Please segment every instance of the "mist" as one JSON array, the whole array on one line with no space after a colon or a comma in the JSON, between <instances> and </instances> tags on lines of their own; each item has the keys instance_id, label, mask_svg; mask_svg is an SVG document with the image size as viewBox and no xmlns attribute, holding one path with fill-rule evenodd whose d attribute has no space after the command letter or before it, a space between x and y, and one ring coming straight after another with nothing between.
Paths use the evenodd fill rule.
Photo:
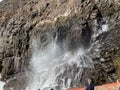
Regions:
<instances>
[{"instance_id":1,"label":"mist","mask_svg":"<svg viewBox=\"0 0 120 90\"><path fill-rule=\"evenodd\" d=\"M93 57L99 56L100 51L99 48L101 46L100 42L96 38L103 33L108 31L108 26L109 25L105 24L100 27L102 28L98 30L96 29L95 29L93 34L92 35L92 40L91 38L92 43L88 49L86 49L82 47L80 47L75 50L67 50L68 45L67 44L66 42L62 42L62 44L58 43L57 40L57 36L54 40L51 35L47 34L48 38L48 43L44 42L44 43L40 41L40 36L38 36L33 39L32 46L32 54L30 62L31 71L29 74L28 80L28 85L26 89L27 90L39 90L37 89L44 90L49 90L52 88L55 90L65 90L66 88L75 87L79 85L82 85L82 79L86 79L89 78L89 74L84 78L81 76L85 73L84 68L90 69L94 69L94 64L92 60L92 56ZM90 52L93 51L93 53Z\"/></svg>"}]
</instances>

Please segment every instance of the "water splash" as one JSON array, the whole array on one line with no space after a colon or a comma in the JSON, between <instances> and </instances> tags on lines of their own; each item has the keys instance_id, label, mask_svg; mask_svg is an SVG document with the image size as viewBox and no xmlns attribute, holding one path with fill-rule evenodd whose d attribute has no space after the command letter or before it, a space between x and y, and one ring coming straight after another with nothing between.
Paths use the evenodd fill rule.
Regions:
<instances>
[{"instance_id":1,"label":"water splash","mask_svg":"<svg viewBox=\"0 0 120 90\"><path fill-rule=\"evenodd\" d=\"M87 67L91 68L92 64L92 60L87 56L82 48L79 49L75 52L69 52L65 50L64 50L57 45L56 41L53 41L47 45L44 49L40 49L39 46L33 46L33 55L31 59L31 63L32 73L31 77L33 77L29 84L28 88L26 89L31 90L38 90L36 89L41 88L41 90L47 90L51 88L54 88L58 86L61 86L62 90L69 87L73 77L67 79L65 82L65 78L60 78L62 82L61 84L58 84L57 79L59 78L60 74L63 74L65 72L66 68L66 66L70 66L74 64L77 64L77 67L82 67L80 68ZM40 43L38 44L39 41L35 41L32 43L34 43L33 45L40 45ZM69 75L67 76L69 77Z\"/></svg>"},{"instance_id":2,"label":"water splash","mask_svg":"<svg viewBox=\"0 0 120 90\"><path fill-rule=\"evenodd\" d=\"M0 90L3 90L3 88L5 84L5 83L0 81ZM0 73L0 77L1 79L1 75Z\"/></svg>"},{"instance_id":3,"label":"water splash","mask_svg":"<svg viewBox=\"0 0 120 90\"><path fill-rule=\"evenodd\" d=\"M39 87L42 90L49 90L52 88L54 88L56 90L64 90L67 88L71 87L75 87L82 84L81 83L82 73L84 72L84 68L94 68L92 60L92 57L95 56L99 55L99 49L100 45L99 40L97 42L96 38L101 34L108 31L108 26L107 24L103 24L99 30L95 29L92 36L92 43L89 49L85 50L82 48L78 48L78 50L74 51L65 50L62 48L66 48L66 43L61 49L61 46L56 43L56 40L52 40L52 42L49 42L45 47L41 48L41 43L39 39L39 38L34 39L33 42L33 52L31 60L31 69L32 69L29 75L29 80L28 87L25 89L28 90L38 90ZM86 54L92 50L94 50L95 53L94 53L91 55Z\"/></svg>"},{"instance_id":4,"label":"water splash","mask_svg":"<svg viewBox=\"0 0 120 90\"><path fill-rule=\"evenodd\" d=\"M1 3L3 0L0 0Z\"/></svg>"}]
</instances>

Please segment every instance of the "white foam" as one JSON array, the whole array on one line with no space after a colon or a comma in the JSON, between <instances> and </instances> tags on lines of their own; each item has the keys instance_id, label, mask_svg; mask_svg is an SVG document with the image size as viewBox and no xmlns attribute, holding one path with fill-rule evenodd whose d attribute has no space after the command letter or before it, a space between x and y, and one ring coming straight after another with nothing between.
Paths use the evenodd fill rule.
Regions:
<instances>
[{"instance_id":1,"label":"white foam","mask_svg":"<svg viewBox=\"0 0 120 90\"><path fill-rule=\"evenodd\" d=\"M0 81L0 90L3 90L3 88L5 84L4 82ZM1 79L1 75L0 73L0 77Z\"/></svg>"},{"instance_id":2,"label":"white foam","mask_svg":"<svg viewBox=\"0 0 120 90\"><path fill-rule=\"evenodd\" d=\"M107 32L108 30L108 26L109 25L106 24L102 25L102 30L103 32Z\"/></svg>"},{"instance_id":3,"label":"white foam","mask_svg":"<svg viewBox=\"0 0 120 90\"><path fill-rule=\"evenodd\" d=\"M0 0L1 3L3 0Z\"/></svg>"},{"instance_id":4,"label":"white foam","mask_svg":"<svg viewBox=\"0 0 120 90\"><path fill-rule=\"evenodd\" d=\"M108 24L105 24L101 25L101 27L98 31L95 26L94 30L93 28L93 32L94 32L92 36L93 40L94 39L100 35L101 34L109 31ZM96 21L95 24L96 25Z\"/></svg>"}]
</instances>

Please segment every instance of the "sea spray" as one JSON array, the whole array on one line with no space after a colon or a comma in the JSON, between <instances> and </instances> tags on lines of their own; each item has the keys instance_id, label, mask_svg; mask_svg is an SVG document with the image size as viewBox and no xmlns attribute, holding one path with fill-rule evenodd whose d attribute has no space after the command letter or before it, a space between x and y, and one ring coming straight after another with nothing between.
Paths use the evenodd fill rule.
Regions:
<instances>
[{"instance_id":1,"label":"sea spray","mask_svg":"<svg viewBox=\"0 0 120 90\"><path fill-rule=\"evenodd\" d=\"M85 54L84 49L80 48L76 51L71 51L64 50L58 45L57 45L56 41L53 41L50 43L45 47L40 49L39 47L40 43L40 41L35 41L33 42L34 44L32 45L35 45L33 49L33 54L31 60L32 75L30 83L28 87L29 90L37 90L39 88L47 90L51 88L55 88L55 87L59 86L63 89L70 87L70 84L72 80L72 77L71 77L66 81L63 79L61 84L57 84L59 83L56 81L62 72L63 74L65 70L65 66L68 65L68 66L73 64L77 64L77 67L81 67L81 71L83 67L87 67L91 68L92 64L92 60L87 56ZM64 83L67 82L66 84ZM36 44L37 42L37 46ZM69 75L67 76L69 77Z\"/></svg>"},{"instance_id":2,"label":"sea spray","mask_svg":"<svg viewBox=\"0 0 120 90\"><path fill-rule=\"evenodd\" d=\"M82 75L84 72L84 68L90 68L90 69L94 68L93 62L92 61L92 57L99 56L99 48L101 45L101 44L96 38L103 33L108 31L108 26L107 24L103 24L100 29L94 29L94 30L91 41L92 41L91 46L87 49L81 48L81 47L76 50L77 51L64 50L64 48L67 48L67 44L63 45L62 46L57 44L56 40L52 39L51 42L47 43L47 44L42 46L39 36L33 40L33 44L32 56L30 64L31 68L31 72L29 76L29 82L27 87L26 90L36 90L39 88L42 90L49 90L52 88L54 88L54 90L64 90L67 88L71 87L75 87L79 85L82 85L81 81ZM94 52L95 53L90 53L91 51L92 49Z\"/></svg>"},{"instance_id":3,"label":"sea spray","mask_svg":"<svg viewBox=\"0 0 120 90\"><path fill-rule=\"evenodd\" d=\"M3 88L5 84L5 82L0 81L0 90L3 90ZM1 75L0 73L0 77L1 79Z\"/></svg>"}]
</instances>

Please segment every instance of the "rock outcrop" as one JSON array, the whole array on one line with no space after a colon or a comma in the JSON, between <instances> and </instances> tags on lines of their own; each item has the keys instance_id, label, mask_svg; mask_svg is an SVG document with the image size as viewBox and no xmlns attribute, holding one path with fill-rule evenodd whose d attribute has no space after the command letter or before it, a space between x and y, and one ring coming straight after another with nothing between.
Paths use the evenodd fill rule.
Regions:
<instances>
[{"instance_id":1,"label":"rock outcrop","mask_svg":"<svg viewBox=\"0 0 120 90\"><path fill-rule=\"evenodd\" d=\"M100 37L96 37L102 42L102 46L100 48L100 57L94 57L93 59L95 68L96 69L91 72L91 75L95 76L93 78L95 82L96 80L95 84L100 84L113 81L116 80L116 68L113 62L115 58L119 58L120 56L120 21L120 1L118 0L33 0L35 1L29 0L21 0L17 1L11 0L4 0L4 1L0 3L0 71L2 76L1 80L6 81L11 78L21 73L21 74L25 72L25 71L29 71L29 61L31 56L32 46L32 41L36 36L40 36L40 39L42 43L43 41L43 46L47 45L50 41L49 42L47 35L46 37L46 32L50 33L54 39L57 35L58 37L57 39L58 43L63 43L61 42L66 41L68 45L69 50L75 50L79 47L81 46L85 48L89 47L91 43L91 39L93 32L93 30L96 26L97 23L97 29L102 28L98 25L103 24L108 24L109 28L109 32L107 32L103 36L101 33ZM97 74L97 76L94 75Z\"/></svg>"}]
</instances>

